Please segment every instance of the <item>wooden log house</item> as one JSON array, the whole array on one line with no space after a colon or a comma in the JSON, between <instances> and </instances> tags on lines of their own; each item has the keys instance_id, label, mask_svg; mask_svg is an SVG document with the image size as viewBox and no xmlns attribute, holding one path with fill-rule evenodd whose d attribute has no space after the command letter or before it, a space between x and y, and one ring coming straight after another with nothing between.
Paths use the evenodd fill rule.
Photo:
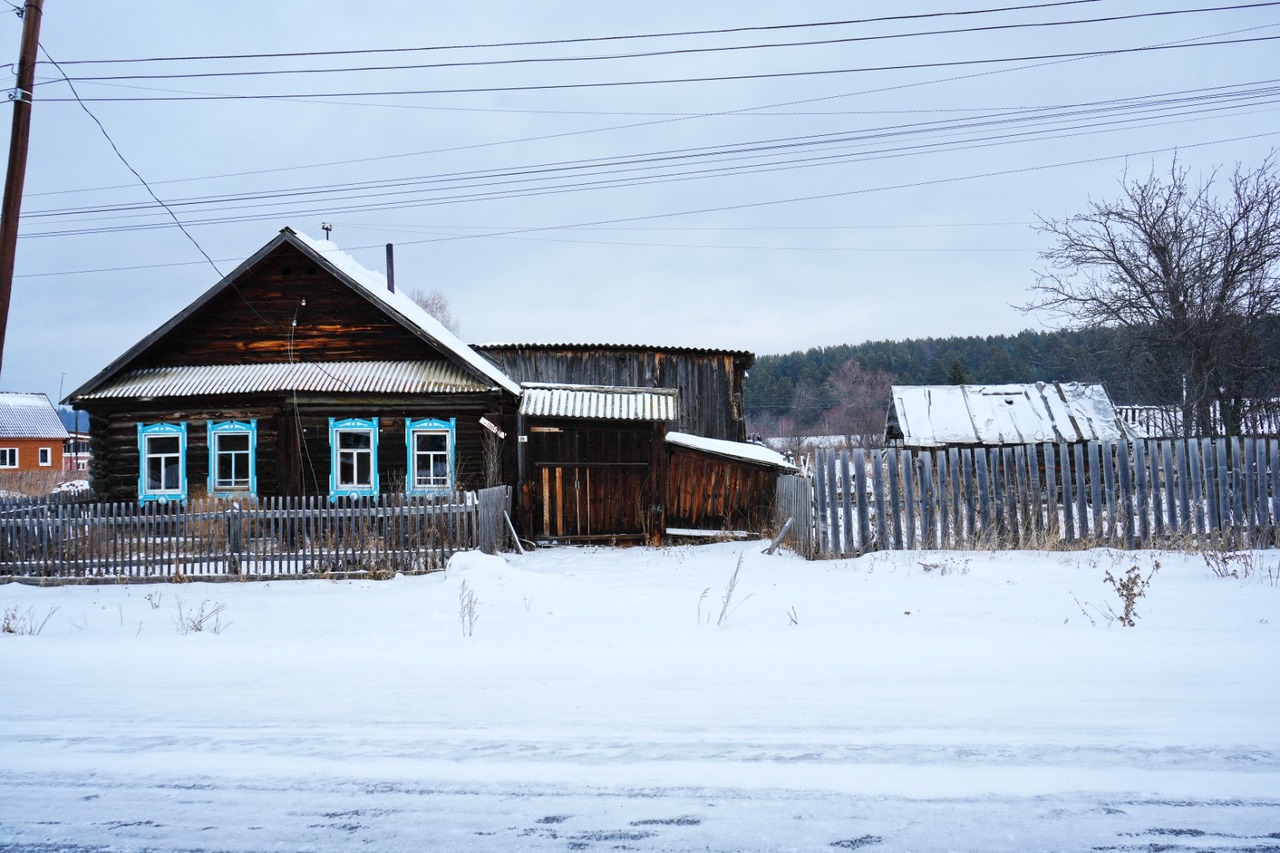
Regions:
<instances>
[{"instance_id":1,"label":"wooden log house","mask_svg":"<svg viewBox=\"0 0 1280 853\"><path fill-rule=\"evenodd\" d=\"M667 505L678 505L681 523L760 528L777 473L790 467L776 453L764 461L737 450L745 433L740 395L753 355L738 351L561 344L474 348L461 341L415 303L333 246L287 228L220 282L69 395L66 401L89 413L92 442L91 480L96 497L112 501L171 502L197 497L326 496L332 501L384 493L442 493L502 483L517 487L521 533L534 539L660 542L667 527ZM668 426L720 443L714 451L667 442Z\"/></svg>"},{"instance_id":2,"label":"wooden log house","mask_svg":"<svg viewBox=\"0 0 1280 853\"><path fill-rule=\"evenodd\" d=\"M483 485L486 424L511 432L520 387L405 296L388 289L385 278L362 268L347 256L287 228L215 286L68 396L69 402L89 413L93 456L91 475L94 492L105 500L171 501L200 496L328 495L332 499L389 492L441 492Z\"/></svg>"}]
</instances>

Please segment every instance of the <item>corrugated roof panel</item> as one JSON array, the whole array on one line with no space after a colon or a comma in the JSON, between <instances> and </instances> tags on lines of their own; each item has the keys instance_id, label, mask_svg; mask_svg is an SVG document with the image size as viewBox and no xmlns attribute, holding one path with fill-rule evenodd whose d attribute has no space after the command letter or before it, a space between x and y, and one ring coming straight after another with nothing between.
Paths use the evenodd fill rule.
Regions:
<instances>
[{"instance_id":1,"label":"corrugated roof panel","mask_svg":"<svg viewBox=\"0 0 1280 853\"><path fill-rule=\"evenodd\" d=\"M0 438L12 439L23 438L33 438L66 439L69 435L45 393L0 392Z\"/></svg>"},{"instance_id":2,"label":"corrugated roof panel","mask_svg":"<svg viewBox=\"0 0 1280 853\"><path fill-rule=\"evenodd\" d=\"M524 416L643 421L673 421L677 419L677 392L673 389L571 385L552 385L537 383L528 383L523 386L520 411Z\"/></svg>"},{"instance_id":3,"label":"corrugated roof panel","mask_svg":"<svg viewBox=\"0 0 1280 853\"><path fill-rule=\"evenodd\" d=\"M166 397L193 395L215 395L293 391L317 393L461 393L482 391L491 388L451 363L440 361L311 362L181 366L138 369L120 376L82 399Z\"/></svg>"}]
</instances>

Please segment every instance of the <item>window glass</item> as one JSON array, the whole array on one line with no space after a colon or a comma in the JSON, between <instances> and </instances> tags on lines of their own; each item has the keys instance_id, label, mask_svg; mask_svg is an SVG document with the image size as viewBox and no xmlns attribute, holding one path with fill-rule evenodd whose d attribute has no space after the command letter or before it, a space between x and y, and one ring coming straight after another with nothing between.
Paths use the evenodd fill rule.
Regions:
<instances>
[{"instance_id":1,"label":"window glass","mask_svg":"<svg viewBox=\"0 0 1280 853\"><path fill-rule=\"evenodd\" d=\"M221 490L245 490L250 488L251 478L251 461L250 434L246 432L225 432L214 434L215 475L215 488Z\"/></svg>"},{"instance_id":2,"label":"window glass","mask_svg":"<svg viewBox=\"0 0 1280 853\"><path fill-rule=\"evenodd\" d=\"M441 430L412 430L411 435L411 487L416 490L437 489L449 489L451 484L450 432Z\"/></svg>"},{"instance_id":3,"label":"window glass","mask_svg":"<svg viewBox=\"0 0 1280 853\"><path fill-rule=\"evenodd\" d=\"M13 468L18 466L18 452L17 448L0 448L0 468Z\"/></svg>"},{"instance_id":4,"label":"window glass","mask_svg":"<svg viewBox=\"0 0 1280 853\"><path fill-rule=\"evenodd\" d=\"M342 488L368 488L372 486L372 475L373 459L372 455L373 439L371 431L363 430L353 431L338 431L338 486Z\"/></svg>"},{"instance_id":5,"label":"window glass","mask_svg":"<svg viewBox=\"0 0 1280 853\"><path fill-rule=\"evenodd\" d=\"M177 492L181 490L181 439L177 436L158 435L145 437L146 453L147 491L152 492Z\"/></svg>"}]
</instances>

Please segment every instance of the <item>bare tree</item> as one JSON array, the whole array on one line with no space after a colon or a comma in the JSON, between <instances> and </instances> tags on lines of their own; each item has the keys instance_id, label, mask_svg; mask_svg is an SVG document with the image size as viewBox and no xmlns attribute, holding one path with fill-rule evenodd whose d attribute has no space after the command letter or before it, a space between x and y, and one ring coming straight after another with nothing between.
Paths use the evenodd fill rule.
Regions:
<instances>
[{"instance_id":1,"label":"bare tree","mask_svg":"<svg viewBox=\"0 0 1280 853\"><path fill-rule=\"evenodd\" d=\"M452 312L445 295L439 289L434 289L429 292L419 288L412 291L409 296L416 304L437 320L447 329L455 335L460 334L460 323Z\"/></svg>"},{"instance_id":2,"label":"bare tree","mask_svg":"<svg viewBox=\"0 0 1280 853\"><path fill-rule=\"evenodd\" d=\"M1144 179L1120 179L1121 194L1116 201L1090 202L1088 210L1064 220L1041 218L1039 230L1055 239L1053 246L1041 255L1052 267L1039 275L1028 310L1045 310L1076 327L1110 327L1123 329L1134 352L1159 366L1168 385L1186 381L1183 423L1186 434L1212 435L1211 409L1218 404L1225 433L1238 435L1247 399L1274 376L1279 361L1268 339L1280 312L1280 186L1273 153L1251 172L1237 165L1222 194L1215 191L1216 172L1194 184L1186 168L1173 161L1167 175L1152 172Z\"/></svg>"},{"instance_id":3,"label":"bare tree","mask_svg":"<svg viewBox=\"0 0 1280 853\"><path fill-rule=\"evenodd\" d=\"M847 447L878 447L883 445L885 423L894 376L883 370L868 370L855 360L849 360L834 371L827 381L837 405L823 413L828 433L843 436Z\"/></svg>"}]
</instances>

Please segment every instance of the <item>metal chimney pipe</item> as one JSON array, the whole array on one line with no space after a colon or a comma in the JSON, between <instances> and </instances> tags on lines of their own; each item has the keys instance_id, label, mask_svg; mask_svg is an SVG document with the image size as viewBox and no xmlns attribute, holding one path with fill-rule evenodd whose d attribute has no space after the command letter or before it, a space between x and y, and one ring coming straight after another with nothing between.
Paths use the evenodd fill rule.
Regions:
<instances>
[{"instance_id":1,"label":"metal chimney pipe","mask_svg":"<svg viewBox=\"0 0 1280 853\"><path fill-rule=\"evenodd\" d=\"M393 244L389 243L386 246L386 275L388 290L393 293L395 292L394 269Z\"/></svg>"}]
</instances>

